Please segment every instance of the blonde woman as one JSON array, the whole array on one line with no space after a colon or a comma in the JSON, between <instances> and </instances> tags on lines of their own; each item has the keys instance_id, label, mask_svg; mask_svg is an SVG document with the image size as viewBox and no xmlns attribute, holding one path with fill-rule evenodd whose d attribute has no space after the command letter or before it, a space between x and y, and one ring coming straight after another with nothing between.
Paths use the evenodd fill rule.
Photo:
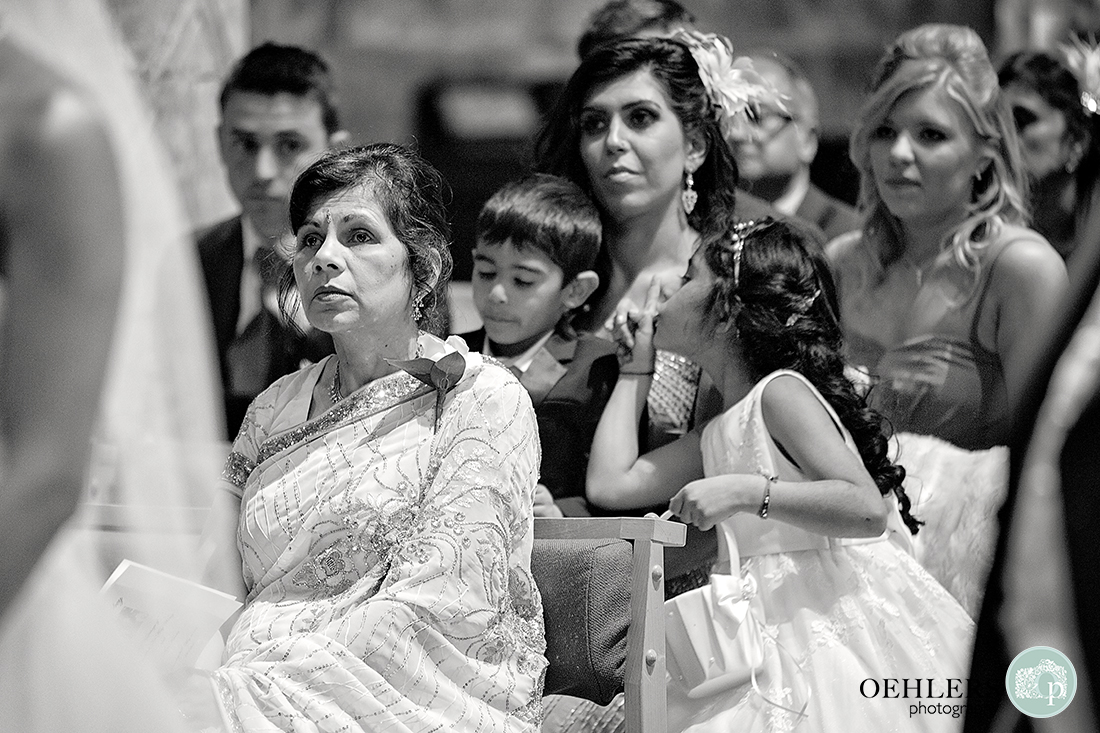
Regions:
<instances>
[{"instance_id":1,"label":"blonde woman","mask_svg":"<svg viewBox=\"0 0 1100 733\"><path fill-rule=\"evenodd\" d=\"M1009 424L1008 409L1021 390L1031 336L1047 325L1067 280L1060 256L1041 235L1026 226L1022 171L1014 128L1002 101L995 71L977 34L965 27L931 24L903 33L886 52L851 143L851 157L862 173L860 206L866 218L862 229L830 242L828 253L838 282L841 317L850 363L870 375L870 403L891 421L902 445L899 461L910 470L909 490L917 502L915 513L927 522L929 531L920 533L925 548L936 548L936 556L921 559L972 612L989 548L989 526L1003 486L1003 457L999 449ZM951 480L951 495L938 492L940 474ZM965 487L974 493L967 501L959 492ZM906 434L932 437L911 440Z\"/></svg>"}]
</instances>

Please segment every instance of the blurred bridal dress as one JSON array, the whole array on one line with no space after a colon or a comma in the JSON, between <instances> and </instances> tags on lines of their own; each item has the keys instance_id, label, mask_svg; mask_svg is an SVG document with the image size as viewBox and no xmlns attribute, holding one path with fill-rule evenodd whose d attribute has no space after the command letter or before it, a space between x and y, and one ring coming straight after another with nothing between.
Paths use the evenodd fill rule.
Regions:
<instances>
[{"instance_id":1,"label":"blurred bridal dress","mask_svg":"<svg viewBox=\"0 0 1100 733\"><path fill-rule=\"evenodd\" d=\"M184 731L189 730L167 676L123 627L99 590L119 559L129 558L190 579L200 578L202 548L196 531L217 480L221 460L213 353L197 265L169 161L157 143L150 115L136 87L132 61L100 0L0 0L0 43L12 44L86 90L104 115L115 155L123 206L118 236L124 237L125 257L117 319L112 338L85 493L79 509L54 539L0 622L0 731L52 731Z\"/></svg>"}]
</instances>

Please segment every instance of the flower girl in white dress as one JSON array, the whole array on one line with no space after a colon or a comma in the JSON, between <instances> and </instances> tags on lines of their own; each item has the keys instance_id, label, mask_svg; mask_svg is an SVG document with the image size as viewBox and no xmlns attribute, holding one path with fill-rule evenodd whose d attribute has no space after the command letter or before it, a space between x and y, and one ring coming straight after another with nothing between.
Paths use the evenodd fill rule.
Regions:
<instances>
[{"instance_id":1,"label":"flower girl in white dress","mask_svg":"<svg viewBox=\"0 0 1100 733\"><path fill-rule=\"evenodd\" d=\"M614 332L624 354L620 380L598 427L588 474L589 500L612 510L648 506L664 501L682 521L730 536L715 572L736 577L746 631L756 628L763 653L752 674L687 690L677 675L691 649L669 647L669 730L712 731L949 731L961 728L973 624L964 610L910 555L910 533L918 528L901 485L905 472L887 456L887 438L880 416L867 408L845 376L832 282L823 260L804 246L804 235L787 223L767 221L735 225L730 233L706 239L693 256L681 288L658 306L659 286L651 286L643 309L615 315ZM723 391L725 411L701 429L641 457L634 436L652 374L654 343L697 361ZM734 639L740 628L715 620L712 635ZM718 575L712 577L715 596L721 596Z\"/></svg>"}]
</instances>

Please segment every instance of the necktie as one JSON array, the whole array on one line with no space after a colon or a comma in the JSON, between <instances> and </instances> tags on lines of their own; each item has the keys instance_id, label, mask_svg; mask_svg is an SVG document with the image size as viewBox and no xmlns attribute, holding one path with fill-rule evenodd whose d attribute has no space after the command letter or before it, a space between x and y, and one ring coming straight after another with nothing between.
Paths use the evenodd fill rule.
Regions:
<instances>
[{"instance_id":1,"label":"necktie","mask_svg":"<svg viewBox=\"0 0 1100 733\"><path fill-rule=\"evenodd\" d=\"M271 294L277 293L278 280L285 265L271 247L261 247L255 253L250 264L252 268L253 279L258 279L254 300L249 303L241 302L242 312L247 306L253 314L228 347L226 357L229 374L229 393L234 396L252 398L269 385L271 380L272 352L280 326L278 316L270 311L264 304Z\"/></svg>"}]
</instances>

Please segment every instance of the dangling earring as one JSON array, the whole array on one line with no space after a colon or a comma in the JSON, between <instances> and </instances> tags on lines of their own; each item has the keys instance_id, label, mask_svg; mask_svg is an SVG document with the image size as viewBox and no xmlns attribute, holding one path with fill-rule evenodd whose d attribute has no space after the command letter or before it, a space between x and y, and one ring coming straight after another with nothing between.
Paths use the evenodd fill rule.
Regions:
<instances>
[{"instance_id":1,"label":"dangling earring","mask_svg":"<svg viewBox=\"0 0 1100 733\"><path fill-rule=\"evenodd\" d=\"M690 215L693 211L696 205L698 198L698 194L694 189L693 176L691 172L686 172L685 186L681 193L682 201L685 213Z\"/></svg>"},{"instance_id":2,"label":"dangling earring","mask_svg":"<svg viewBox=\"0 0 1100 733\"><path fill-rule=\"evenodd\" d=\"M417 295L413 302L412 318L418 325L422 317L421 303L424 297L422 293Z\"/></svg>"}]
</instances>

